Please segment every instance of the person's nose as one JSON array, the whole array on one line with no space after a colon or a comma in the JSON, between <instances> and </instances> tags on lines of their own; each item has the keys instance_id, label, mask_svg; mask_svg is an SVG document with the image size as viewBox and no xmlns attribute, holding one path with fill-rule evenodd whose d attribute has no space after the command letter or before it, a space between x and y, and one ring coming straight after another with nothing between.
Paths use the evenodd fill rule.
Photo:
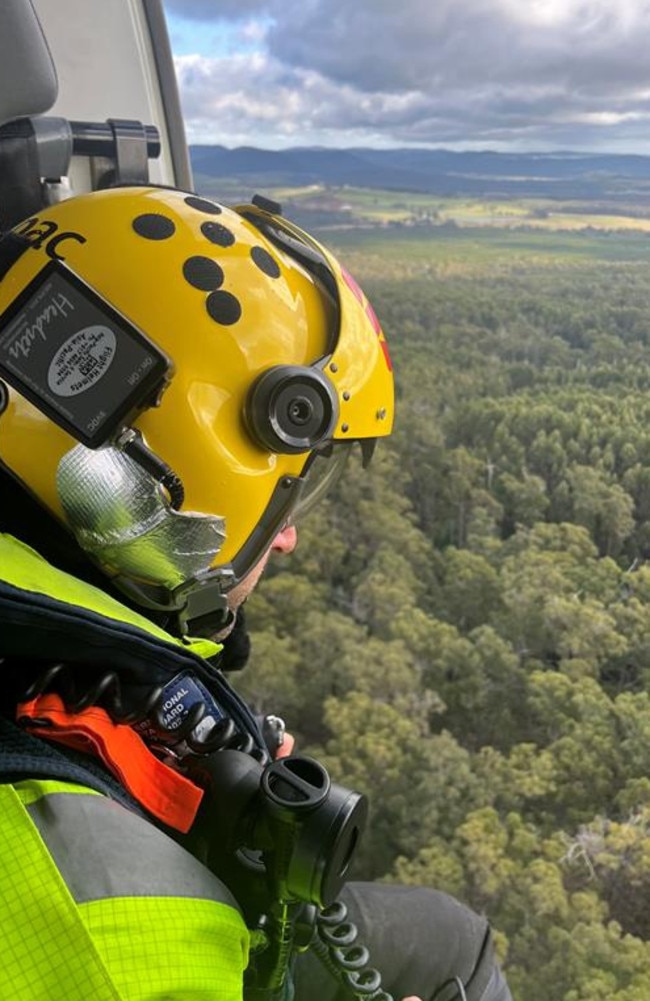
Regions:
<instances>
[{"instance_id":1,"label":"person's nose","mask_svg":"<svg viewBox=\"0 0 650 1001\"><path fill-rule=\"evenodd\" d=\"M278 552L287 555L293 552L297 544L297 531L294 525L288 525L277 533L271 545L271 551Z\"/></svg>"}]
</instances>

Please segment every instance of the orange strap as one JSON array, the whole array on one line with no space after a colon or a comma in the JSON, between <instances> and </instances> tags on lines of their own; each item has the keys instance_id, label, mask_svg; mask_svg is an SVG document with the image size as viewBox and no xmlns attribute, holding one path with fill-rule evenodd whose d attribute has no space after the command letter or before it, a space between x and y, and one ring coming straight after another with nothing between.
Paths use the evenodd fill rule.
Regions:
<instances>
[{"instance_id":1,"label":"orange strap","mask_svg":"<svg viewBox=\"0 0 650 1001\"><path fill-rule=\"evenodd\" d=\"M17 719L24 723L27 731L99 757L107 767L142 806L167 825L185 834L192 826L204 791L154 755L140 736L128 725L114 723L103 708L91 707L77 713L68 713L60 696L50 692L17 706Z\"/></svg>"}]
</instances>

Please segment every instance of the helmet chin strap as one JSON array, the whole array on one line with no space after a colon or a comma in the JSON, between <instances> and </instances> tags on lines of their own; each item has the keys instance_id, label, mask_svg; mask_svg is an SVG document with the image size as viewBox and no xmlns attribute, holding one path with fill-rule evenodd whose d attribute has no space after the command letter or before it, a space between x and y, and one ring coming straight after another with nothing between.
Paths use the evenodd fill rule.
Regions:
<instances>
[{"instance_id":1,"label":"helmet chin strap","mask_svg":"<svg viewBox=\"0 0 650 1001\"><path fill-rule=\"evenodd\" d=\"M226 597L221 590L221 580L209 580L194 586L187 594L187 600L183 607L176 612L175 616L180 635L211 637L227 628L235 622L235 614L228 606Z\"/></svg>"},{"instance_id":2,"label":"helmet chin strap","mask_svg":"<svg viewBox=\"0 0 650 1001\"><path fill-rule=\"evenodd\" d=\"M172 591L161 586L138 583L122 574L112 578L112 582L130 601L138 606L159 614L166 620L166 627L180 636L210 637L234 624L235 614L229 608L224 590L224 574L207 575L203 580L194 579Z\"/></svg>"},{"instance_id":3,"label":"helmet chin strap","mask_svg":"<svg viewBox=\"0 0 650 1001\"><path fill-rule=\"evenodd\" d=\"M184 621L187 634L193 637L200 637L212 639L216 642L220 642L220 634L232 628L238 615L229 608L224 609L217 609L202 616Z\"/></svg>"}]
</instances>

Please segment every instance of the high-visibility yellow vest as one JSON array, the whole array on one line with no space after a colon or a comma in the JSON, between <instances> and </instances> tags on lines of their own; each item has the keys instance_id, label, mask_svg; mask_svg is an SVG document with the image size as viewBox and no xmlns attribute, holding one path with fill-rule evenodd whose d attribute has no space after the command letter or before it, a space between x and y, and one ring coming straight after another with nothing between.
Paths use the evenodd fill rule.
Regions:
<instances>
[{"instance_id":1,"label":"high-visibility yellow vest","mask_svg":"<svg viewBox=\"0 0 650 1001\"><path fill-rule=\"evenodd\" d=\"M145 820L98 793L70 783L30 780L0 786L0 945L2 957L1 1001L198 1001L239 1001L248 952L248 932L238 908L223 884L185 850Z\"/></svg>"},{"instance_id":2,"label":"high-visibility yellow vest","mask_svg":"<svg viewBox=\"0 0 650 1001\"><path fill-rule=\"evenodd\" d=\"M37 776L0 784L0 1001L230 1001L240 1001L250 936L237 904L225 886L210 871L152 823L90 787ZM18 630L7 625L13 601L17 612L33 607L36 621L45 602L85 628L90 619L108 630L124 628L137 640L154 645L159 656L199 658L218 649L207 641L186 645L108 596L49 566L37 553L8 536L0 535L0 597L4 602L4 619L0 615L0 657L5 639L15 655Z\"/></svg>"}]
</instances>

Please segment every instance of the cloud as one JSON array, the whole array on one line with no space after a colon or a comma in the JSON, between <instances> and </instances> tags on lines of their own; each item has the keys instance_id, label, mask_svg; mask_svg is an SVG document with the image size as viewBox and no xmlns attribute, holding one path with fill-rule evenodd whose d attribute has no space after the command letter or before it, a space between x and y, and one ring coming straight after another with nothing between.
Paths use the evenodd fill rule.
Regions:
<instances>
[{"instance_id":1,"label":"cloud","mask_svg":"<svg viewBox=\"0 0 650 1001\"><path fill-rule=\"evenodd\" d=\"M167 0L168 9L198 22L238 21L241 31L255 43L256 52L240 59L232 54L179 57L179 77L191 139L209 128L228 145L245 135L252 144L258 134L277 145L337 135L339 146L380 139L385 143L504 143L551 146L556 142L586 148L597 143L639 141L650 123L650 69L646 51L650 32L650 4L645 0L440 0L354 0L219 0Z\"/></svg>"}]
</instances>

